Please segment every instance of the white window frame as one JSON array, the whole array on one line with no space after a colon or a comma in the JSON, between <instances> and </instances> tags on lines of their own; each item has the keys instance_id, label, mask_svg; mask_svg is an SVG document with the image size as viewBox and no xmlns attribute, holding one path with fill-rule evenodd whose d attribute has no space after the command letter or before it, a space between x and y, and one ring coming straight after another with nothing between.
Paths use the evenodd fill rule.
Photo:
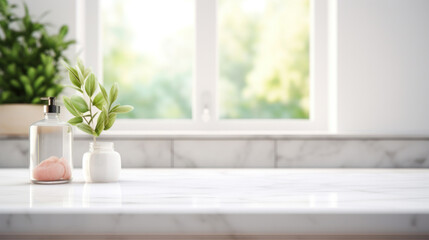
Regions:
<instances>
[{"instance_id":1,"label":"white window frame","mask_svg":"<svg viewBox=\"0 0 429 240\"><path fill-rule=\"evenodd\" d=\"M328 56L333 45L332 32L336 32L331 29L336 27L332 25L333 18L329 16L328 12L333 9L332 4L336 5L336 0L311 0L310 49L310 114L309 119L220 119L218 115L218 108L217 79L218 73L217 50L217 0L195 0L195 32L196 44L192 104L192 119L118 119L109 134L114 135L153 134L192 133L214 133L218 134L243 133L259 134L312 133L330 133L336 126L332 125L335 107L334 98L328 96L337 94L331 92L330 86L334 85L330 73L336 57ZM84 14L85 21L79 25L81 36L78 40L83 43L82 59L90 66L99 77L102 82L102 47L100 21L99 0L80 1L80 9ZM210 117L209 121L204 121L203 114L208 111Z\"/></svg>"}]
</instances>

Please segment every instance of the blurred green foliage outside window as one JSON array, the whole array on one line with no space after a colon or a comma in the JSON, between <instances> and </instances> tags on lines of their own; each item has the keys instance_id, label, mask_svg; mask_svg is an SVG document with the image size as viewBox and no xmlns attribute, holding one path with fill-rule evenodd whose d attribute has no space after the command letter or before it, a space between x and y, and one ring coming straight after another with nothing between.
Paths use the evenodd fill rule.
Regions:
<instances>
[{"instance_id":1,"label":"blurred green foliage outside window","mask_svg":"<svg viewBox=\"0 0 429 240\"><path fill-rule=\"evenodd\" d=\"M220 112L221 118L234 119L275 119L292 118L305 119L309 118L309 4L308 0L219 0L218 16L219 50L219 80Z\"/></svg>"},{"instance_id":2,"label":"blurred green foliage outside window","mask_svg":"<svg viewBox=\"0 0 429 240\"><path fill-rule=\"evenodd\" d=\"M220 117L226 119L309 119L310 15L310 0L218 0L218 89ZM103 49L103 70L104 82L108 85L118 81L122 93L119 100L135 106L135 110L128 114L124 114L123 118L173 119L192 119L192 88L195 48L195 2L191 0L104 0L100 2L102 9Z\"/></svg>"},{"instance_id":3,"label":"blurred green foliage outside window","mask_svg":"<svg viewBox=\"0 0 429 240\"><path fill-rule=\"evenodd\" d=\"M192 118L191 106L194 57L194 18L195 14L194 2L189 0L104 0L100 1L102 18L103 68L103 79L108 86L118 81L121 94L118 99L119 103L123 102L134 106L135 110L120 117L123 118L171 118L175 119Z\"/></svg>"}]
</instances>

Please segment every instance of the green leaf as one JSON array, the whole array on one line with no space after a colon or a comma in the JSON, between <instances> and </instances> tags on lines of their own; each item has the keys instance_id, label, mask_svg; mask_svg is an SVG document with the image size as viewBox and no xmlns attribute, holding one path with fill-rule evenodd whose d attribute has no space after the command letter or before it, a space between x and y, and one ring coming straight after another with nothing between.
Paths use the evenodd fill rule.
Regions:
<instances>
[{"instance_id":1,"label":"green leaf","mask_svg":"<svg viewBox=\"0 0 429 240\"><path fill-rule=\"evenodd\" d=\"M37 71L39 74L43 74L44 70L43 72L44 66L43 64L39 64L37 67ZM43 55L44 54L40 55L43 56Z\"/></svg>"},{"instance_id":2,"label":"green leaf","mask_svg":"<svg viewBox=\"0 0 429 240\"><path fill-rule=\"evenodd\" d=\"M39 76L36 80L34 84L35 88L39 88L43 82L44 82L45 78L44 76Z\"/></svg>"},{"instance_id":3,"label":"green leaf","mask_svg":"<svg viewBox=\"0 0 429 240\"><path fill-rule=\"evenodd\" d=\"M71 119L67 122L73 125L75 125L83 122L83 121L82 117L75 117Z\"/></svg>"},{"instance_id":4,"label":"green leaf","mask_svg":"<svg viewBox=\"0 0 429 240\"><path fill-rule=\"evenodd\" d=\"M69 98L65 96L63 98L64 104L68 111L73 115L77 117L79 116L80 118L80 116L79 112L75 109L71 103L71 102L70 98Z\"/></svg>"},{"instance_id":5,"label":"green leaf","mask_svg":"<svg viewBox=\"0 0 429 240\"><path fill-rule=\"evenodd\" d=\"M102 114L105 114L106 120L109 114L109 110L108 112L107 106L103 106L102 109Z\"/></svg>"},{"instance_id":6,"label":"green leaf","mask_svg":"<svg viewBox=\"0 0 429 240\"><path fill-rule=\"evenodd\" d=\"M82 86L85 82L85 76L84 78L83 74L79 68L78 66L77 69L78 78Z\"/></svg>"},{"instance_id":7,"label":"green leaf","mask_svg":"<svg viewBox=\"0 0 429 240\"><path fill-rule=\"evenodd\" d=\"M20 80L23 84L24 85L30 85L30 81L28 77L24 75L21 75L19 79L20 79Z\"/></svg>"},{"instance_id":8,"label":"green leaf","mask_svg":"<svg viewBox=\"0 0 429 240\"><path fill-rule=\"evenodd\" d=\"M47 90L47 87L42 85L40 88L36 89L36 94L39 95L45 95L45 91Z\"/></svg>"},{"instance_id":9,"label":"green leaf","mask_svg":"<svg viewBox=\"0 0 429 240\"><path fill-rule=\"evenodd\" d=\"M89 97L92 97L96 89L96 83L95 76L92 72L88 77L85 83L85 90Z\"/></svg>"},{"instance_id":10,"label":"green leaf","mask_svg":"<svg viewBox=\"0 0 429 240\"><path fill-rule=\"evenodd\" d=\"M103 87L100 83L99 85L100 89L103 96L106 102L110 101L109 100L107 93L104 87L104 85Z\"/></svg>"},{"instance_id":11,"label":"green leaf","mask_svg":"<svg viewBox=\"0 0 429 240\"><path fill-rule=\"evenodd\" d=\"M133 106L127 105L119 106L121 105L116 105L116 106L112 108L110 112L113 113L127 113L133 110L134 108Z\"/></svg>"},{"instance_id":12,"label":"green leaf","mask_svg":"<svg viewBox=\"0 0 429 240\"><path fill-rule=\"evenodd\" d=\"M36 104L40 102L40 98L36 97L32 99L34 100L31 101L32 104Z\"/></svg>"},{"instance_id":13,"label":"green leaf","mask_svg":"<svg viewBox=\"0 0 429 240\"><path fill-rule=\"evenodd\" d=\"M29 12L28 7L26 3L24 3L24 8L25 12L24 23L27 25L31 20L29 14Z\"/></svg>"},{"instance_id":14,"label":"green leaf","mask_svg":"<svg viewBox=\"0 0 429 240\"><path fill-rule=\"evenodd\" d=\"M25 92L28 96L32 96L34 92L32 87L29 85L24 85Z\"/></svg>"},{"instance_id":15,"label":"green leaf","mask_svg":"<svg viewBox=\"0 0 429 240\"><path fill-rule=\"evenodd\" d=\"M2 91L1 99L4 100L8 99L12 94L12 92L8 91L4 91L3 93Z\"/></svg>"},{"instance_id":16,"label":"green leaf","mask_svg":"<svg viewBox=\"0 0 429 240\"><path fill-rule=\"evenodd\" d=\"M46 94L47 97L54 97L56 94L56 90L53 86L52 88L47 89Z\"/></svg>"},{"instance_id":17,"label":"green leaf","mask_svg":"<svg viewBox=\"0 0 429 240\"><path fill-rule=\"evenodd\" d=\"M13 46L12 47L12 56L16 59L17 59L21 56L19 56L20 48L20 44L18 42L14 42Z\"/></svg>"},{"instance_id":18,"label":"green leaf","mask_svg":"<svg viewBox=\"0 0 429 240\"><path fill-rule=\"evenodd\" d=\"M93 105L94 105L100 110L102 110L104 105L105 105L106 102L105 101L102 93L101 92L97 94L93 100Z\"/></svg>"},{"instance_id":19,"label":"green leaf","mask_svg":"<svg viewBox=\"0 0 429 240\"><path fill-rule=\"evenodd\" d=\"M83 74L85 79L86 77L87 79L87 76L91 73L91 69L89 68L85 68L85 70Z\"/></svg>"},{"instance_id":20,"label":"green leaf","mask_svg":"<svg viewBox=\"0 0 429 240\"><path fill-rule=\"evenodd\" d=\"M114 113L119 106L120 108L120 104L118 104L116 105L110 109L109 113Z\"/></svg>"},{"instance_id":21,"label":"green leaf","mask_svg":"<svg viewBox=\"0 0 429 240\"><path fill-rule=\"evenodd\" d=\"M46 62L48 61L47 57L48 58L45 54L41 53L43 54L40 54L40 57L43 65L49 64ZM71 67L70 66L67 62L63 61L62 60L62 65L68 69L67 67Z\"/></svg>"},{"instance_id":22,"label":"green leaf","mask_svg":"<svg viewBox=\"0 0 429 240\"><path fill-rule=\"evenodd\" d=\"M14 75L16 70L16 65L14 64L9 64L7 67L7 72L12 75Z\"/></svg>"},{"instance_id":23,"label":"green leaf","mask_svg":"<svg viewBox=\"0 0 429 240\"><path fill-rule=\"evenodd\" d=\"M84 123L80 123L76 125L79 129L86 133L91 134L89 135L94 135L94 132L92 128L88 125Z\"/></svg>"},{"instance_id":24,"label":"green leaf","mask_svg":"<svg viewBox=\"0 0 429 240\"><path fill-rule=\"evenodd\" d=\"M46 76L53 76L55 71L54 66L52 65L47 65L45 68L45 72Z\"/></svg>"},{"instance_id":25,"label":"green leaf","mask_svg":"<svg viewBox=\"0 0 429 240\"><path fill-rule=\"evenodd\" d=\"M67 34L68 30L68 27L65 25L64 25L60 28L59 35L62 39L63 38L65 38L63 37Z\"/></svg>"},{"instance_id":26,"label":"green leaf","mask_svg":"<svg viewBox=\"0 0 429 240\"><path fill-rule=\"evenodd\" d=\"M30 67L27 72L29 79L34 80L36 76L36 69L34 67Z\"/></svg>"},{"instance_id":27,"label":"green leaf","mask_svg":"<svg viewBox=\"0 0 429 240\"><path fill-rule=\"evenodd\" d=\"M98 136L100 135L104 128L105 118L105 114L100 114L99 118L97 119L97 123L95 128L95 132L97 135Z\"/></svg>"},{"instance_id":28,"label":"green leaf","mask_svg":"<svg viewBox=\"0 0 429 240\"><path fill-rule=\"evenodd\" d=\"M84 65L81 59L79 57L77 60L77 65L81 72L84 73L85 69Z\"/></svg>"},{"instance_id":29,"label":"green leaf","mask_svg":"<svg viewBox=\"0 0 429 240\"><path fill-rule=\"evenodd\" d=\"M118 84L116 83L114 83L110 90L109 101L109 109L110 107L114 102L117 98L118 94Z\"/></svg>"},{"instance_id":30,"label":"green leaf","mask_svg":"<svg viewBox=\"0 0 429 240\"><path fill-rule=\"evenodd\" d=\"M63 60L62 59L61 64L69 71L71 70L68 70L72 68L72 66L70 64ZM45 54L41 54L41 59L44 64L46 63L46 56Z\"/></svg>"},{"instance_id":31,"label":"green leaf","mask_svg":"<svg viewBox=\"0 0 429 240\"><path fill-rule=\"evenodd\" d=\"M116 114L114 113L110 113L112 114L109 114L107 120L106 118L105 122L104 130L106 130L110 129L113 125L116 119Z\"/></svg>"},{"instance_id":32,"label":"green leaf","mask_svg":"<svg viewBox=\"0 0 429 240\"><path fill-rule=\"evenodd\" d=\"M82 84L79 79L79 76L77 70L70 66L67 62L63 61L62 62L63 66L69 71L69 77L72 84L79 88L80 88ZM42 59L43 61L43 58Z\"/></svg>"},{"instance_id":33,"label":"green leaf","mask_svg":"<svg viewBox=\"0 0 429 240\"><path fill-rule=\"evenodd\" d=\"M28 96L32 96L34 92L33 88L31 86L30 81L28 77L24 75L21 75L20 78L20 80L23 86L24 86L25 94Z\"/></svg>"},{"instance_id":34,"label":"green leaf","mask_svg":"<svg viewBox=\"0 0 429 240\"><path fill-rule=\"evenodd\" d=\"M15 79L12 79L11 82L10 82L13 87L17 88L21 88L21 86L19 82Z\"/></svg>"},{"instance_id":35,"label":"green leaf","mask_svg":"<svg viewBox=\"0 0 429 240\"><path fill-rule=\"evenodd\" d=\"M69 71L69 76L71 83L77 87L77 88L81 88L81 84L78 78L79 77L76 77L77 72L76 75L73 71L74 70L75 72L75 69L74 69L71 71Z\"/></svg>"},{"instance_id":36,"label":"green leaf","mask_svg":"<svg viewBox=\"0 0 429 240\"><path fill-rule=\"evenodd\" d=\"M81 113L84 113L88 111L88 106L86 102L82 97L76 95L71 97L71 102L72 104L75 108L77 110Z\"/></svg>"}]
</instances>

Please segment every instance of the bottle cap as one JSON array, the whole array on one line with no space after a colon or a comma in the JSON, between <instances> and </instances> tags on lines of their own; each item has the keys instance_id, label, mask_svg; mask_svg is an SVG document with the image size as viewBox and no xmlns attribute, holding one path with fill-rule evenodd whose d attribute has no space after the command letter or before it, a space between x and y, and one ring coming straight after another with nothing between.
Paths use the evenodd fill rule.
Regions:
<instances>
[{"instance_id":1,"label":"bottle cap","mask_svg":"<svg viewBox=\"0 0 429 240\"><path fill-rule=\"evenodd\" d=\"M44 105L44 113L60 113L60 106L55 105L55 101L57 99L54 97L42 97L41 100L45 100L48 101L48 105Z\"/></svg>"}]
</instances>

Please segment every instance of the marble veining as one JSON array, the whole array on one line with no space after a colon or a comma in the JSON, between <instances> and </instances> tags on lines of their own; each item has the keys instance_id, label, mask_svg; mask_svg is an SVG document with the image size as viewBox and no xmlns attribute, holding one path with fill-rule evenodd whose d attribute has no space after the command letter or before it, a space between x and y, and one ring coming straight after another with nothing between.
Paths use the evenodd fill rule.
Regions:
<instances>
[{"instance_id":1,"label":"marble veining","mask_svg":"<svg viewBox=\"0 0 429 240\"><path fill-rule=\"evenodd\" d=\"M227 167L232 168L256 168L254 167L273 168L275 165L275 152L274 141L248 140L249 141L237 140L176 140L174 143L174 157L173 159L174 167L179 168L185 167L192 168L223 168Z\"/></svg>"},{"instance_id":2,"label":"marble veining","mask_svg":"<svg viewBox=\"0 0 429 240\"><path fill-rule=\"evenodd\" d=\"M0 168L3 167L9 168L18 167L29 167L29 159L28 155L29 149L29 140L25 139L26 140L16 139L12 139L10 140L0 140Z\"/></svg>"},{"instance_id":3,"label":"marble veining","mask_svg":"<svg viewBox=\"0 0 429 240\"><path fill-rule=\"evenodd\" d=\"M114 148L121 154L122 160L122 166L126 168L168 168L172 167L172 151L171 153L172 143L170 140L112 140L108 140L114 142ZM29 155L28 157L29 144L28 140L20 139L18 140L0 140L0 150L3 154L0 155L0 168L28 167ZM89 150L89 139L80 139L73 142L73 166L79 168L82 166L82 155Z\"/></svg>"},{"instance_id":4,"label":"marble veining","mask_svg":"<svg viewBox=\"0 0 429 240\"><path fill-rule=\"evenodd\" d=\"M68 231L79 231L83 233L120 233L169 234L173 233L194 234L259 234L314 233L339 234L352 233L370 234L381 233L429 233L429 170L417 169L240 169L123 169L119 183L85 184L82 180L81 172L76 169L73 184L45 186L28 184L28 170L18 169L0 169L0 233L64 233Z\"/></svg>"},{"instance_id":5,"label":"marble veining","mask_svg":"<svg viewBox=\"0 0 429 240\"><path fill-rule=\"evenodd\" d=\"M276 140L234 139L199 139L189 140L173 139L169 140L119 138L101 139L102 141L114 141L115 149L122 155L122 167L127 168L221 168L225 167L230 168L328 168L429 168L429 140L425 139L417 140L350 139L280 139ZM28 167L28 139L0 139L0 168ZM79 139L74 140L73 153L74 167L81 167L83 154L88 151L90 139Z\"/></svg>"},{"instance_id":6,"label":"marble veining","mask_svg":"<svg viewBox=\"0 0 429 240\"><path fill-rule=\"evenodd\" d=\"M306 168L310 167L341 168L425 168L429 167L429 141L410 141L386 140L382 141L370 140L283 140L277 142L277 166L280 167Z\"/></svg>"},{"instance_id":7,"label":"marble veining","mask_svg":"<svg viewBox=\"0 0 429 240\"><path fill-rule=\"evenodd\" d=\"M121 154L122 165L127 168L141 168L145 167L152 168L167 168L171 167L172 156L171 155L171 141L165 140L126 140L114 140L114 149ZM75 141L74 160L75 167L82 167L82 157L84 153L88 151L90 141L81 140Z\"/></svg>"}]
</instances>

